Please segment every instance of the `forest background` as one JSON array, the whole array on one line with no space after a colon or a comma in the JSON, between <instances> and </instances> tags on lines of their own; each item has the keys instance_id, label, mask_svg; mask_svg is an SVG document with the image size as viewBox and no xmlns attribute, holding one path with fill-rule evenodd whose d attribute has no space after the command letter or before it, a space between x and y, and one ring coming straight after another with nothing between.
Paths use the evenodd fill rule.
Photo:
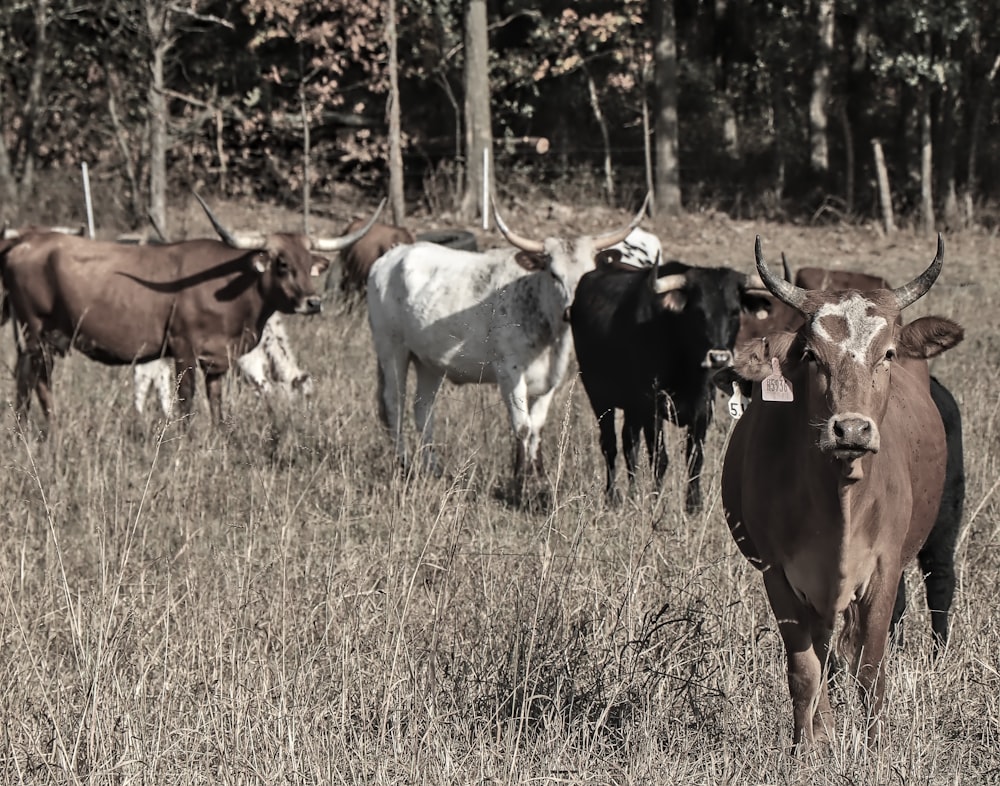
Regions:
<instances>
[{"instance_id":1,"label":"forest background","mask_svg":"<svg viewBox=\"0 0 1000 786\"><path fill-rule=\"evenodd\" d=\"M374 201L389 188L393 143L398 143L400 203L394 217L408 211L475 213L481 148L490 148L498 180L613 207L635 205L652 185L661 211L716 209L737 217L830 220L895 216L931 227L955 228L990 221L988 207L998 197L995 79L1000 63L1000 10L995 3L825 0L750 2L745 0L607 1L431 0L15 0L0 7L0 217L7 222L79 220L81 163L89 164L100 226L139 227L150 213L167 228L167 201L187 197L191 188L302 209L313 193L320 211L327 196ZM473 104L486 91L486 137L475 137ZM886 204L879 206L879 156L884 162ZM396 131L389 96L398 83ZM474 58L476 40L487 44L481 61Z\"/></svg>"}]
</instances>

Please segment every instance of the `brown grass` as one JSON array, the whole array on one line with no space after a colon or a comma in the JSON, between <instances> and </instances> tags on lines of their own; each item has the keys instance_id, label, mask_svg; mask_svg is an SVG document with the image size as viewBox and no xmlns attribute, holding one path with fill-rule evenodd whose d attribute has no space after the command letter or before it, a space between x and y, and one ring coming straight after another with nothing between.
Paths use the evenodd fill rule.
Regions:
<instances>
[{"instance_id":1,"label":"brown grass","mask_svg":"<svg viewBox=\"0 0 1000 786\"><path fill-rule=\"evenodd\" d=\"M682 441L673 429L666 495L652 495L647 477L621 510L605 510L595 425L580 384L570 377L553 407L544 443L553 492L549 509L529 514L503 501L512 450L506 414L494 387L444 387L437 412L437 435L448 473L441 480L401 477L374 415L374 358L364 313L287 320L303 362L316 377L317 391L309 405L262 401L236 384L227 392L228 427L212 431L203 411L191 429L130 417L131 375L72 357L57 366L58 430L43 444L22 432L7 408L3 421L0 664L3 670L0 781L12 783L862 783L979 783L1000 780L1000 635L991 604L1000 564L998 240L972 232L948 238L943 280L913 312L947 314L967 325L966 342L934 363L934 370L956 394L965 417L968 496L952 642L935 662L919 578L911 568L907 648L891 655L886 745L867 754L857 702L849 684L834 690L839 723L831 753L792 760L783 650L757 574L735 550L719 509L718 476L729 420L720 406L707 449L706 510L693 518L682 513ZM891 241L864 227L809 228L748 223L697 215L655 225L670 256L750 270L755 232L770 259L868 269L898 282L921 271L934 254L933 239L903 232ZM0 349L8 369L13 355L7 338ZM601 214L574 218L583 229Z\"/></svg>"}]
</instances>

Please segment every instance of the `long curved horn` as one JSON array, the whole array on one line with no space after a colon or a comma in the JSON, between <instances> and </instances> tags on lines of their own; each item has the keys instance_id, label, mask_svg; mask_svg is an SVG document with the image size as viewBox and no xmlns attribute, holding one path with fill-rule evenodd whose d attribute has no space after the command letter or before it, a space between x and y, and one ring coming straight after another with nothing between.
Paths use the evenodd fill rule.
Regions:
<instances>
[{"instance_id":1,"label":"long curved horn","mask_svg":"<svg viewBox=\"0 0 1000 786\"><path fill-rule=\"evenodd\" d=\"M518 248L530 253L541 253L544 249L544 245L542 242L528 239L511 231L503 221L499 213L495 200L491 200L494 218L498 228L508 242Z\"/></svg>"},{"instance_id":2,"label":"long curved horn","mask_svg":"<svg viewBox=\"0 0 1000 786\"><path fill-rule=\"evenodd\" d=\"M760 235L755 237L755 257L757 270L765 287L776 297L781 301L800 312L805 313L804 309L807 291L788 282L773 273L765 262L762 252Z\"/></svg>"},{"instance_id":3,"label":"long curved horn","mask_svg":"<svg viewBox=\"0 0 1000 786\"><path fill-rule=\"evenodd\" d=\"M347 247L352 245L362 238L376 222L385 206L387 199L383 198L374 214L365 225L354 232L348 234L337 238L317 238L312 241L312 246L315 250L323 252L332 252L339 251Z\"/></svg>"},{"instance_id":4,"label":"long curved horn","mask_svg":"<svg viewBox=\"0 0 1000 786\"><path fill-rule=\"evenodd\" d=\"M628 226L623 229L608 233L596 236L594 239L595 243L595 251L600 251L624 240L632 230L636 228L645 216L648 204L651 198L651 192L647 192L641 207Z\"/></svg>"},{"instance_id":5,"label":"long curved horn","mask_svg":"<svg viewBox=\"0 0 1000 786\"><path fill-rule=\"evenodd\" d=\"M247 244L248 238L236 238L224 227L212 212L207 204L196 191L192 191L195 197L202 207L217 233L224 242L231 247L244 249L247 248L258 248L260 244Z\"/></svg>"},{"instance_id":6,"label":"long curved horn","mask_svg":"<svg viewBox=\"0 0 1000 786\"><path fill-rule=\"evenodd\" d=\"M676 290L682 289L686 284L686 276L682 274L673 274L656 278L653 285L654 292L661 295Z\"/></svg>"},{"instance_id":7,"label":"long curved horn","mask_svg":"<svg viewBox=\"0 0 1000 786\"><path fill-rule=\"evenodd\" d=\"M920 298L929 290L939 275L943 265L944 253L944 247L942 235L938 233L937 249L935 257L927 269L915 279L907 284L893 290L899 310L903 310Z\"/></svg>"}]
</instances>

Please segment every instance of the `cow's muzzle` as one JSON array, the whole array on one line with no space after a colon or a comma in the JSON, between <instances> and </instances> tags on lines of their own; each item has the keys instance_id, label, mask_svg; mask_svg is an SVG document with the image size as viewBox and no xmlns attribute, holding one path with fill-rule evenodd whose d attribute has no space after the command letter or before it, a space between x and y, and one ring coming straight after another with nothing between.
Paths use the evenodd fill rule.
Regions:
<instances>
[{"instance_id":1,"label":"cow's muzzle","mask_svg":"<svg viewBox=\"0 0 1000 786\"><path fill-rule=\"evenodd\" d=\"M322 297L317 295L304 298L296 310L297 313L304 314L316 314L322 312Z\"/></svg>"},{"instance_id":2,"label":"cow's muzzle","mask_svg":"<svg viewBox=\"0 0 1000 786\"><path fill-rule=\"evenodd\" d=\"M702 368L715 369L725 368L732 365L733 360L732 351L723 349L710 349L706 354L701 364Z\"/></svg>"},{"instance_id":3,"label":"cow's muzzle","mask_svg":"<svg viewBox=\"0 0 1000 786\"><path fill-rule=\"evenodd\" d=\"M868 453L877 453L880 446L880 435L877 427L872 419L854 412L842 415L836 415L827 421L827 431L824 446L838 459L852 461Z\"/></svg>"}]
</instances>

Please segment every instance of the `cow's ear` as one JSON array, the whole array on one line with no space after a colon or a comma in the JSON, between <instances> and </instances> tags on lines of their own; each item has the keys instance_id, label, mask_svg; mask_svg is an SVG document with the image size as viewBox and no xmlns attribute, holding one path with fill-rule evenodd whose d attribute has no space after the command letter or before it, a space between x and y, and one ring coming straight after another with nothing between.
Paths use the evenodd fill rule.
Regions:
<instances>
[{"instance_id":1,"label":"cow's ear","mask_svg":"<svg viewBox=\"0 0 1000 786\"><path fill-rule=\"evenodd\" d=\"M773 309L773 301L769 298L765 296L756 294L744 293L741 298L741 306L743 311L759 320L763 320L769 318Z\"/></svg>"},{"instance_id":2,"label":"cow's ear","mask_svg":"<svg viewBox=\"0 0 1000 786\"><path fill-rule=\"evenodd\" d=\"M947 318L938 316L928 316L919 318L901 328L897 345L900 356L915 358L929 358L934 357L955 346L964 339L964 329L955 322Z\"/></svg>"},{"instance_id":3,"label":"cow's ear","mask_svg":"<svg viewBox=\"0 0 1000 786\"><path fill-rule=\"evenodd\" d=\"M748 381L741 378L739 374L734 367L729 366L721 369L714 373L712 377L712 382L719 391L728 394L732 393L732 386L734 382L738 384L743 395L750 397L751 385Z\"/></svg>"},{"instance_id":4,"label":"cow's ear","mask_svg":"<svg viewBox=\"0 0 1000 786\"><path fill-rule=\"evenodd\" d=\"M530 252L519 250L515 257L516 262L523 268L531 272L535 272L547 269L551 262L551 257L547 254L543 252Z\"/></svg>"},{"instance_id":5,"label":"cow's ear","mask_svg":"<svg viewBox=\"0 0 1000 786\"><path fill-rule=\"evenodd\" d=\"M314 277L319 275L327 269L331 263L329 259L325 257L317 255L311 255L312 266L309 274Z\"/></svg>"},{"instance_id":6,"label":"cow's ear","mask_svg":"<svg viewBox=\"0 0 1000 786\"><path fill-rule=\"evenodd\" d=\"M251 263L254 269L258 274L262 274L266 272L269 266L269 255L264 251L257 251L252 254Z\"/></svg>"},{"instance_id":7,"label":"cow's ear","mask_svg":"<svg viewBox=\"0 0 1000 786\"><path fill-rule=\"evenodd\" d=\"M783 366L789 357L794 357L795 353L790 350L799 340L798 333L778 332L765 337L744 342L736 347L733 367L741 378L750 381L761 381L772 373L771 359L776 357Z\"/></svg>"},{"instance_id":8,"label":"cow's ear","mask_svg":"<svg viewBox=\"0 0 1000 786\"><path fill-rule=\"evenodd\" d=\"M622 253L620 249L610 248L599 251L595 257L595 263L597 266L608 265L615 265L621 262L622 257Z\"/></svg>"}]
</instances>

